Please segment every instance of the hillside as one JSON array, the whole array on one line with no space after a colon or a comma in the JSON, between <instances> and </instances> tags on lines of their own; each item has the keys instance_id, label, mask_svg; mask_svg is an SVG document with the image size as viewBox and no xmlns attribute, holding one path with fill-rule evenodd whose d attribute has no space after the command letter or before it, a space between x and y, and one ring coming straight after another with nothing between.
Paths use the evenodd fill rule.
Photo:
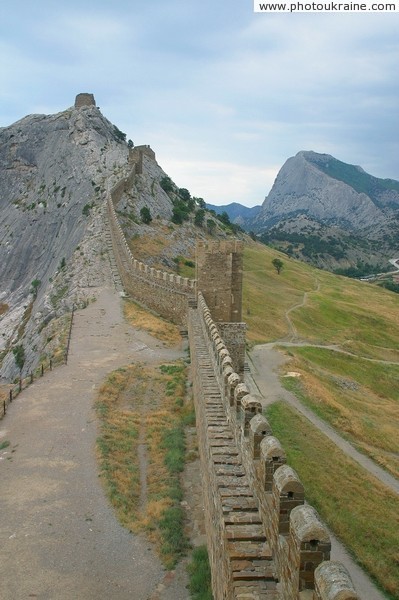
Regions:
<instances>
[{"instance_id":1,"label":"hillside","mask_svg":"<svg viewBox=\"0 0 399 600\"><path fill-rule=\"evenodd\" d=\"M324 269L354 276L358 276L390 270L389 259L395 258L399 250L399 182L391 179L380 179L365 172L361 167L345 163L329 155L313 152L301 151L296 156L289 158L280 170L270 192L260 208L249 209L236 204L217 207L217 212L226 211L232 221L241 225L245 230L255 232L260 240L281 250L287 254Z\"/></svg>"},{"instance_id":2,"label":"hillside","mask_svg":"<svg viewBox=\"0 0 399 600\"><path fill-rule=\"evenodd\" d=\"M106 237L107 223L104 215L107 191L120 181L125 180L124 191L116 205L119 218L136 256L167 270L182 270L194 255L195 237L232 235L233 228L206 210L202 199L193 197L187 189L178 187L156 162L155 153L147 146L134 146L118 128L107 120L96 106L91 94L79 94L73 107L54 115L29 115L11 126L0 129L0 295L0 380L9 381L21 374L14 355L15 351L21 352L22 376L26 375L42 361L61 358L65 348L65 338L68 322L66 316L74 306L84 306L93 299L93 289L111 280ZM162 239L153 246L151 239L158 236L160 230Z\"/></svg>"},{"instance_id":3,"label":"hillside","mask_svg":"<svg viewBox=\"0 0 399 600\"><path fill-rule=\"evenodd\" d=\"M10 126L0 129L0 222L2 235L0 241L0 301L2 306L0 348L2 362L0 376L8 380L18 374L12 350L22 346L24 351L24 374L37 364L40 357L55 357L59 354L62 316L75 304L82 306L90 300L92 287L103 281L106 275L103 264L105 260L103 213L105 187L122 176L128 164L129 150L122 133L104 117L92 100L54 115L29 115Z\"/></svg>"},{"instance_id":4,"label":"hillside","mask_svg":"<svg viewBox=\"0 0 399 600\"><path fill-rule=\"evenodd\" d=\"M397 431L399 388L399 320L397 295L366 282L355 281L320 270L300 261L289 258L273 249L251 241L244 252L244 290L243 309L248 328L249 345L268 343L279 349L280 380L305 406L358 449L395 477L399 477L399 449ZM268 414L273 430L288 451L289 461L305 483L309 502L314 504L331 527L357 559L390 594L389 598L397 598L399 575L392 548L398 533L398 498L363 470L358 468L306 420L282 401L270 406ZM271 262L277 257L285 263L279 275ZM266 361L269 354L262 354L262 345L253 350Z\"/></svg>"}]
</instances>

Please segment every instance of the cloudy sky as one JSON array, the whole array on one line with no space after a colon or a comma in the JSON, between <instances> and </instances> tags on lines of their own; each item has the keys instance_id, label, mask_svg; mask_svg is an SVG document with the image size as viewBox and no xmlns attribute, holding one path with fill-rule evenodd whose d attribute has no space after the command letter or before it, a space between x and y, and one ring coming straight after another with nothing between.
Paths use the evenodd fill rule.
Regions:
<instances>
[{"instance_id":1,"label":"cloudy sky","mask_svg":"<svg viewBox=\"0 0 399 600\"><path fill-rule=\"evenodd\" d=\"M399 13L325 14L253 13L253 0L69 0L63 3L52 0L15 0L0 3L0 127L7 126L30 113L53 114L72 106L77 92L92 92L103 114L137 144L150 144L156 153L158 162L178 185L214 204L224 204L235 201L250 206L262 203L284 161L302 149L328 153L346 162L359 164L375 176L399 179Z\"/></svg>"}]
</instances>

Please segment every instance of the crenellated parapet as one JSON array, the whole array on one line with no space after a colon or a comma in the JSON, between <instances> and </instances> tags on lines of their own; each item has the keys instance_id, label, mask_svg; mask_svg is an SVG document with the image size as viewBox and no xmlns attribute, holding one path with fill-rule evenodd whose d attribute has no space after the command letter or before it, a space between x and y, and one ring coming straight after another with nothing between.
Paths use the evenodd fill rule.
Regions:
<instances>
[{"instance_id":1,"label":"crenellated parapet","mask_svg":"<svg viewBox=\"0 0 399 600\"><path fill-rule=\"evenodd\" d=\"M180 325L185 324L189 299L195 297L196 287L196 281L188 278L156 269L134 258L123 232L115 210L115 205L122 196L124 192L130 186L135 171L131 175L117 184L109 193L107 200L108 217L114 254L118 269L125 291L135 300L153 310L162 316Z\"/></svg>"},{"instance_id":2,"label":"crenellated parapet","mask_svg":"<svg viewBox=\"0 0 399 600\"><path fill-rule=\"evenodd\" d=\"M330 561L331 543L327 529L314 508L305 503L305 490L297 474L286 462L286 455L278 439L274 437L270 424L262 414L262 405L258 398L251 395L245 383L234 369L232 360L201 292L198 292L198 310L189 310L189 335L194 375L194 389L202 473L207 473L208 487L205 493L206 519L215 600L242 598L277 598L281 600L359 600L346 569L338 563ZM212 367L214 387L210 390L210 366ZM235 473L235 477L225 478L228 472ZM236 571L240 565L245 572ZM217 453L214 447L218 438ZM237 540L232 546L231 539ZM204 347L207 358L205 362Z\"/></svg>"}]
</instances>

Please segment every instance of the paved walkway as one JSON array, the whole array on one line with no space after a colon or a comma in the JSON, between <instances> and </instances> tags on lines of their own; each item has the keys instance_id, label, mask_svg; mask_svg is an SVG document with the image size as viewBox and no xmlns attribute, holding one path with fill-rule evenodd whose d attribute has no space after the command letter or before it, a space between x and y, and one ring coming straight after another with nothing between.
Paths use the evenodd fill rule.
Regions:
<instances>
[{"instance_id":1,"label":"paved walkway","mask_svg":"<svg viewBox=\"0 0 399 600\"><path fill-rule=\"evenodd\" d=\"M149 362L177 358L182 353L172 351L144 332L135 331L123 321L119 299L115 291L105 288L96 291L97 301L84 310L76 312L68 365L59 367L30 386L10 405L6 416L0 423L0 441L8 440L11 445L0 453L0 599L5 600L21 600L32 598L43 600L144 600L169 597L165 591L174 576L165 572L149 543L120 526L105 496L99 479L95 453L96 426L93 403L98 385L111 370L134 360ZM188 592L180 587L171 598L186 600Z\"/></svg>"}]
</instances>

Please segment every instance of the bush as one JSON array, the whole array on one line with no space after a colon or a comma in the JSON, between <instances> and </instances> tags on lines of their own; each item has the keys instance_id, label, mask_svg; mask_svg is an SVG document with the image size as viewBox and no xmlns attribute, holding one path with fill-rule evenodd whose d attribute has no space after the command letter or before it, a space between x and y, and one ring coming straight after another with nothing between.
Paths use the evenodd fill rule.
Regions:
<instances>
[{"instance_id":1,"label":"bush","mask_svg":"<svg viewBox=\"0 0 399 600\"><path fill-rule=\"evenodd\" d=\"M148 224L152 221L152 217L150 211L148 207L145 206L141 208L140 213L141 219L144 224Z\"/></svg>"},{"instance_id":2,"label":"bush","mask_svg":"<svg viewBox=\"0 0 399 600\"><path fill-rule=\"evenodd\" d=\"M168 193L174 190L174 186L172 181L169 176L164 176L160 181L160 185L163 190L167 193Z\"/></svg>"},{"instance_id":3,"label":"bush","mask_svg":"<svg viewBox=\"0 0 399 600\"><path fill-rule=\"evenodd\" d=\"M22 371L25 361L25 351L22 345L19 345L13 348L14 359L16 364L16 365L19 369L22 373Z\"/></svg>"},{"instance_id":4,"label":"bush","mask_svg":"<svg viewBox=\"0 0 399 600\"><path fill-rule=\"evenodd\" d=\"M205 215L205 210L201 208L196 212L194 219L194 224L199 227L202 227L204 223Z\"/></svg>"}]
</instances>

